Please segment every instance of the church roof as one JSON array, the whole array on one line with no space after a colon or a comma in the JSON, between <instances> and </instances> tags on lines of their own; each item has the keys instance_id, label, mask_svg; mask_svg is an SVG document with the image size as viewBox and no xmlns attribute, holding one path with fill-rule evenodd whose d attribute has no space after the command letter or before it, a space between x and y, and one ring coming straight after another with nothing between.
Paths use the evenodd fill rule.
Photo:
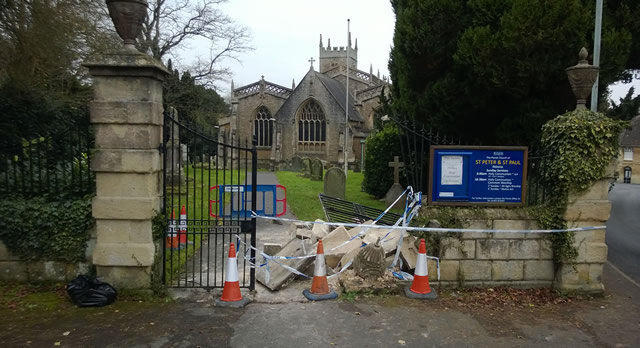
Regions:
<instances>
[{"instance_id":1,"label":"church roof","mask_svg":"<svg viewBox=\"0 0 640 348\"><path fill-rule=\"evenodd\" d=\"M341 83L320 73L316 73L317 77L327 89L335 100L343 110L346 110L345 105L345 96L346 90L345 86ZM364 122L363 118L354 106L355 102L352 96L349 94L348 98L349 108L349 120L351 121Z\"/></svg>"},{"instance_id":2,"label":"church roof","mask_svg":"<svg viewBox=\"0 0 640 348\"><path fill-rule=\"evenodd\" d=\"M235 97L240 98L244 98L256 94L260 93L262 91L265 93L273 95L277 97L284 98L288 98L291 94L293 90L283 86L267 81L263 79L251 84L236 88L232 91Z\"/></svg>"},{"instance_id":3,"label":"church roof","mask_svg":"<svg viewBox=\"0 0 640 348\"><path fill-rule=\"evenodd\" d=\"M630 125L631 129L624 130L620 137L620 146L640 146L640 115L635 117L631 120Z\"/></svg>"}]
</instances>

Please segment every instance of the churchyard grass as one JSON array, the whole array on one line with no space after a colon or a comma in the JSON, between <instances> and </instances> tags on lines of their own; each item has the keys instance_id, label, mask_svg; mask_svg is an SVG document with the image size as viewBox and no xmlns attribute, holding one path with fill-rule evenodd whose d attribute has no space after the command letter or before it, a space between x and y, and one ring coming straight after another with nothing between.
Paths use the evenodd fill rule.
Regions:
<instances>
[{"instance_id":1,"label":"churchyard grass","mask_svg":"<svg viewBox=\"0 0 640 348\"><path fill-rule=\"evenodd\" d=\"M209 192L210 187L218 185L236 185L240 183L244 184L245 176L245 170L218 170L216 179L216 169L210 170L206 168L192 168L188 166L184 169L187 182L180 186L180 193L178 193L178 186L174 186L176 191L172 194L169 187L167 187L167 216L170 217L172 207L175 212L176 222L178 228L181 205L185 205L187 212L187 218L190 224L192 220L201 221L215 220L214 216L209 218L209 199L215 199L216 190ZM167 248L165 263L165 277L169 281L178 279L178 274L190 257L206 243L206 224L189 230L188 239L190 243L186 246L172 250ZM231 193L225 193L225 203L229 204L231 197Z\"/></svg>"},{"instance_id":2,"label":"churchyard grass","mask_svg":"<svg viewBox=\"0 0 640 348\"><path fill-rule=\"evenodd\" d=\"M308 178L297 176L301 173L284 171L278 171L276 174L280 184L286 187L287 191L287 202L294 215L301 220L312 220L318 219L327 220L318 197L319 193L323 192L324 186L323 181L312 181ZM374 208L383 210L387 208L383 200L376 199L367 193L361 191L361 184L364 178L364 173L355 173L349 170L346 183L346 200L354 202ZM391 209L396 213L402 213L397 209Z\"/></svg>"}]
</instances>

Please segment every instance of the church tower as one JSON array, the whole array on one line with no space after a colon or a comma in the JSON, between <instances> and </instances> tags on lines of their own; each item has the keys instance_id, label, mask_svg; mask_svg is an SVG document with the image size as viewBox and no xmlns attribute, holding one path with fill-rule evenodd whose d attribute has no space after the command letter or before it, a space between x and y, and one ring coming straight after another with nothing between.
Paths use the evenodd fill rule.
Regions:
<instances>
[{"instance_id":1,"label":"church tower","mask_svg":"<svg viewBox=\"0 0 640 348\"><path fill-rule=\"evenodd\" d=\"M325 73L339 66L344 67L347 59L347 47L343 46L332 47L329 38L325 48L323 44L322 34L320 34L319 53L319 65L320 73ZM357 38L355 42L355 47L351 47L351 34L349 33L348 43L349 47L349 69L357 69L357 55L358 51Z\"/></svg>"}]
</instances>

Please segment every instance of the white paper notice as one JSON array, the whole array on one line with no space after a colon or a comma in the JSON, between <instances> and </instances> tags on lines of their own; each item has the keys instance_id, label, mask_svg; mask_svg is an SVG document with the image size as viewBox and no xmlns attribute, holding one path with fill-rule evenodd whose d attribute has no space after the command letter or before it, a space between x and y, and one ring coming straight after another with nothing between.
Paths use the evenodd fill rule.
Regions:
<instances>
[{"instance_id":1,"label":"white paper notice","mask_svg":"<svg viewBox=\"0 0 640 348\"><path fill-rule=\"evenodd\" d=\"M441 185L462 185L463 167L463 156L442 156L441 165Z\"/></svg>"}]
</instances>

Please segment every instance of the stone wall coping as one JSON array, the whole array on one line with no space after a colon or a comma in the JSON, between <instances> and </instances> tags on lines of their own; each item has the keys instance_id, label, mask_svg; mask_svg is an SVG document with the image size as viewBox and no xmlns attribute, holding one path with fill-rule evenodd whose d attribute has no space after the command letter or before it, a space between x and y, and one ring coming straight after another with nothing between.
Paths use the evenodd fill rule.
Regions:
<instances>
[{"instance_id":1,"label":"stone wall coping","mask_svg":"<svg viewBox=\"0 0 640 348\"><path fill-rule=\"evenodd\" d=\"M167 77L170 73L161 62L146 54L136 51L121 50L116 52L94 56L89 58L83 65L88 68L92 76L116 76L139 77L147 77L162 81Z\"/></svg>"}]
</instances>

